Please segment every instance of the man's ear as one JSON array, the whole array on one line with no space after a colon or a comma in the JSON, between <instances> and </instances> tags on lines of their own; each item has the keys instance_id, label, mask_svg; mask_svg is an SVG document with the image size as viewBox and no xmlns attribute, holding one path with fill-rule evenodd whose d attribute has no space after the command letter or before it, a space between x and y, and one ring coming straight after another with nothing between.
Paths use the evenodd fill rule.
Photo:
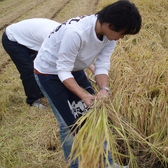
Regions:
<instances>
[{"instance_id":1,"label":"man's ear","mask_svg":"<svg viewBox=\"0 0 168 168\"><path fill-rule=\"evenodd\" d=\"M109 23L107 23L108 28L111 30L113 30L113 26Z\"/></svg>"}]
</instances>

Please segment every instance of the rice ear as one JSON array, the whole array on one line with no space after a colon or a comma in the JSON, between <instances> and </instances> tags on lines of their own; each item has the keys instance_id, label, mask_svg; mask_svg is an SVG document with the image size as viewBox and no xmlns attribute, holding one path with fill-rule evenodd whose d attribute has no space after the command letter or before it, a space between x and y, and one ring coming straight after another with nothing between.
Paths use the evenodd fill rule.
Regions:
<instances>
[{"instance_id":1,"label":"rice ear","mask_svg":"<svg viewBox=\"0 0 168 168\"><path fill-rule=\"evenodd\" d=\"M80 126L82 122L85 121L85 124L80 128L79 132L75 135L73 144L70 156L70 160L73 161L78 157L79 167L83 168L86 167L97 167L99 166L103 168L104 166L104 158L108 160L108 151L109 152L111 148L110 146L108 121L107 116L107 111L105 106L103 102L101 101L96 101L93 107L86 113L80 118L79 118L75 124ZM104 145L106 141L106 148L104 148ZM106 165L109 165L108 161L107 162Z\"/></svg>"}]
</instances>

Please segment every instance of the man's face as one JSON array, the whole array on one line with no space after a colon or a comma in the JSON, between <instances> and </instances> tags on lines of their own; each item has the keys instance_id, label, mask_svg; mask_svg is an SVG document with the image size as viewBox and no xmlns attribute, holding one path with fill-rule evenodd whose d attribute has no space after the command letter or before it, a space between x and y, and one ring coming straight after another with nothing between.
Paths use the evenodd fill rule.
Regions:
<instances>
[{"instance_id":1,"label":"man's face","mask_svg":"<svg viewBox=\"0 0 168 168\"><path fill-rule=\"evenodd\" d=\"M117 32L113 30L110 29L110 27L109 23L104 23L104 27L103 30L104 34L108 39L109 40L118 40L124 38L125 34L123 34L123 31Z\"/></svg>"}]
</instances>

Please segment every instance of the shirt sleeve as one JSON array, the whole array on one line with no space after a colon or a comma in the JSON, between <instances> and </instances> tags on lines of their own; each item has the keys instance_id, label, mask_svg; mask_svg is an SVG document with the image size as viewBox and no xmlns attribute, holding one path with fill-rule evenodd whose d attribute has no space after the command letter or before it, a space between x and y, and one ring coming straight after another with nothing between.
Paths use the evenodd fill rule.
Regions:
<instances>
[{"instance_id":1,"label":"shirt sleeve","mask_svg":"<svg viewBox=\"0 0 168 168\"><path fill-rule=\"evenodd\" d=\"M64 34L61 42L60 49L58 55L58 59L56 65L57 63L57 72L58 76L62 82L67 79L70 78L74 77L73 76L71 73L74 67L74 64L80 48L81 44L81 39L79 34L74 30L70 29L66 29L64 32Z\"/></svg>"},{"instance_id":2,"label":"shirt sleeve","mask_svg":"<svg viewBox=\"0 0 168 168\"><path fill-rule=\"evenodd\" d=\"M95 62L95 75L101 74L105 74L108 75L108 74L110 67L110 62L112 54L114 51L115 45L116 47L116 42L114 41L109 41L108 43L103 49L97 57L97 58Z\"/></svg>"}]
</instances>

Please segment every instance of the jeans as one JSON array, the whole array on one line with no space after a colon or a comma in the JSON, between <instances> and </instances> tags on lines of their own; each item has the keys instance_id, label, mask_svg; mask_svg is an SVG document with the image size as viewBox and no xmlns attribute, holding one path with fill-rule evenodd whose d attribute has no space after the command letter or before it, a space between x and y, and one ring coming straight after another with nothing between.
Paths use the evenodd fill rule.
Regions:
<instances>
[{"instance_id":1,"label":"jeans","mask_svg":"<svg viewBox=\"0 0 168 168\"><path fill-rule=\"evenodd\" d=\"M87 111L87 108L82 106L81 100L74 94L67 89L64 85L59 79L57 75L39 75L35 74L35 76L36 80L39 85L40 88L44 95L47 99L58 122L60 134L60 137L65 158L66 161L68 162L69 153L70 154L74 136L72 133L72 129L70 126L75 123L75 122L82 114L82 110L84 113L86 109ZM91 94L94 94L94 91L84 72L85 71L77 71L79 72L74 72L73 75L78 84ZM76 160L72 163L70 163L70 168L78 168L78 161ZM112 163L112 160L109 154L109 162ZM106 142L103 147L106 148Z\"/></svg>"},{"instance_id":2,"label":"jeans","mask_svg":"<svg viewBox=\"0 0 168 168\"><path fill-rule=\"evenodd\" d=\"M36 81L34 75L34 68L33 61L37 53L37 51L34 51L16 42L10 41L7 36L6 33L3 33L2 38L2 44L6 52L8 53L15 65L20 74L20 78L22 81L26 97L26 102L30 105L35 101L44 96L43 95Z\"/></svg>"},{"instance_id":3,"label":"jeans","mask_svg":"<svg viewBox=\"0 0 168 168\"><path fill-rule=\"evenodd\" d=\"M68 163L68 158L70 153L73 141L74 135L70 132L72 131L70 126L75 123L75 122L82 114L82 109L84 113L85 111L85 106L81 103L78 102L82 101L74 94L68 90L60 80L57 75L36 75L35 73L35 76L36 80L39 85L40 88L44 95L47 99L58 122L60 134L60 137L64 154L66 160ZM85 89L87 91L92 94L94 94L94 91L89 80L87 78L84 72L85 71L76 71L78 72L73 72L73 75L79 85ZM70 168L78 168L78 164L77 160L72 163L71 162ZM74 111L76 107L77 112L73 112L73 109ZM74 104L74 107L72 107L72 104Z\"/></svg>"}]
</instances>

